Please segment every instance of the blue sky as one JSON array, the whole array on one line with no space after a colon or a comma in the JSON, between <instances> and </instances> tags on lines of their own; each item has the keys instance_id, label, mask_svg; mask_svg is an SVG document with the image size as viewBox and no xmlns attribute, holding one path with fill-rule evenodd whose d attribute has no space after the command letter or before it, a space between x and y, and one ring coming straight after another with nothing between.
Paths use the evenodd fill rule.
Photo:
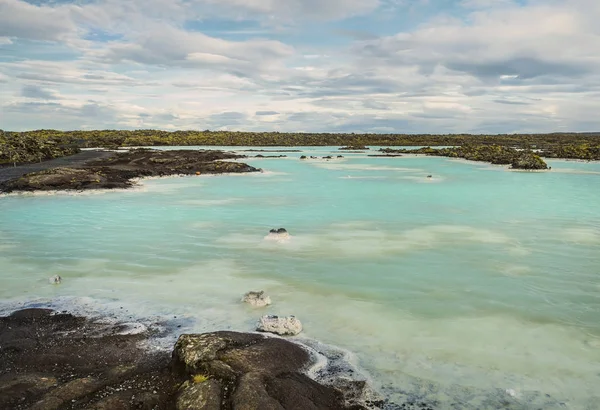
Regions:
<instances>
[{"instance_id":1,"label":"blue sky","mask_svg":"<svg viewBox=\"0 0 600 410\"><path fill-rule=\"evenodd\" d=\"M307 132L496 133L600 130L600 0L215 0L0 0L0 128L8 130L55 129L212 129Z\"/></svg>"}]
</instances>

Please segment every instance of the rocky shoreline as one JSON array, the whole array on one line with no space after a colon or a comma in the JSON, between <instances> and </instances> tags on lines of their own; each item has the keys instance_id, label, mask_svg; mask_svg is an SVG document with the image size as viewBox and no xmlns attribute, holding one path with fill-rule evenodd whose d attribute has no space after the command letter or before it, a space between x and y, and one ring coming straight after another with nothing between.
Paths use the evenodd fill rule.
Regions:
<instances>
[{"instance_id":1,"label":"rocky shoreline","mask_svg":"<svg viewBox=\"0 0 600 410\"><path fill-rule=\"evenodd\" d=\"M123 409L230 410L271 409L352 409L385 408L384 400L361 401L367 386L364 381L340 380L330 384L319 383L308 376L307 371L315 360L306 348L281 338L252 333L222 332L180 335L173 351L143 347L147 342L161 333L159 325L155 329L90 319L48 309L33 308L16 311L0 319L0 408L45 410L60 409L117 410Z\"/></svg>"},{"instance_id":2,"label":"rocky shoreline","mask_svg":"<svg viewBox=\"0 0 600 410\"><path fill-rule=\"evenodd\" d=\"M67 190L122 189L134 186L134 179L153 176L188 175L259 172L260 170L244 163L231 161L248 157L241 155L215 150L164 150L136 149L122 153L116 153L105 158L68 166L54 167L37 172L33 172L5 181L0 182L0 193L42 191Z\"/></svg>"},{"instance_id":3,"label":"rocky shoreline","mask_svg":"<svg viewBox=\"0 0 600 410\"><path fill-rule=\"evenodd\" d=\"M538 155L532 151L528 150L519 150L509 147L497 145L462 145L464 146L449 148L439 148L425 147L417 149L397 149L385 148L378 150L386 156L408 154L418 154L432 156L439 156L453 158L460 158L472 161L483 162L487 162L497 165L509 165L511 169L522 170L544 170L549 169L544 160Z\"/></svg>"}]
</instances>

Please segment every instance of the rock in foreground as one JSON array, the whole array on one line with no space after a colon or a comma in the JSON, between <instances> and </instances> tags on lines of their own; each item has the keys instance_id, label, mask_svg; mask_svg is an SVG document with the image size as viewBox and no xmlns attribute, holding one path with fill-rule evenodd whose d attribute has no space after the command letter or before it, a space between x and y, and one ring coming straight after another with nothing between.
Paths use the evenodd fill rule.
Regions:
<instances>
[{"instance_id":1,"label":"rock in foreground","mask_svg":"<svg viewBox=\"0 0 600 410\"><path fill-rule=\"evenodd\" d=\"M172 353L167 351L144 348L151 340L152 330L131 335L125 323L108 324L47 309L25 309L0 318L0 409L23 410L48 410L71 409L100 410L166 409L191 410L323 410L364 409L361 405L345 403L355 402L353 393L365 382L352 382L320 384L302 373L314 362L306 349L284 339L256 334L224 332L180 336Z\"/></svg>"},{"instance_id":2,"label":"rock in foreground","mask_svg":"<svg viewBox=\"0 0 600 410\"><path fill-rule=\"evenodd\" d=\"M294 316L283 317L271 315L267 315L260 318L257 328L258 331L273 333L280 335L289 335L294 336L298 334L302 331L302 323Z\"/></svg>"},{"instance_id":3,"label":"rock in foreground","mask_svg":"<svg viewBox=\"0 0 600 410\"><path fill-rule=\"evenodd\" d=\"M319 384L301 372L312 362L309 353L300 346L282 339L266 337L258 334L250 334L231 332L216 332L196 335L182 335L177 342L173 354L173 367L182 377L190 379L180 387L176 401L178 410L200 409L207 410L229 409L238 410L280 410L285 409L312 410L363 409L358 405L349 406L345 404L343 390Z\"/></svg>"},{"instance_id":4,"label":"rock in foreground","mask_svg":"<svg viewBox=\"0 0 600 410\"><path fill-rule=\"evenodd\" d=\"M149 337L148 333L124 334L123 325L110 325L91 322L87 319L66 314L59 314L47 309L26 309L5 317L0 317L0 409L22 410L85 409L106 410L129 409L167 409L172 401L179 381L169 370L170 359L168 352L151 352L141 348L139 344Z\"/></svg>"}]
</instances>

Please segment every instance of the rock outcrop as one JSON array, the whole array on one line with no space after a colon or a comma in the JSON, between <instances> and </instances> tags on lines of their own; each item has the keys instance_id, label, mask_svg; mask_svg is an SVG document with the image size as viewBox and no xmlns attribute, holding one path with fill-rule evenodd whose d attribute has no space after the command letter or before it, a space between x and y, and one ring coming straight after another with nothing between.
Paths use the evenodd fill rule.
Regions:
<instances>
[{"instance_id":1,"label":"rock outcrop","mask_svg":"<svg viewBox=\"0 0 600 410\"><path fill-rule=\"evenodd\" d=\"M168 408L181 381L170 372L170 355L166 352L142 350L139 344L150 336L146 333L123 335L119 324L111 325L96 323L85 318L57 312L47 309L25 309L0 318L0 409L22 410L85 409L103 410Z\"/></svg>"},{"instance_id":2,"label":"rock outcrop","mask_svg":"<svg viewBox=\"0 0 600 410\"><path fill-rule=\"evenodd\" d=\"M267 332L282 335L289 335L294 336L298 334L302 331L302 323L294 316L283 317L272 315L264 315L259 321L256 330L263 332Z\"/></svg>"},{"instance_id":3,"label":"rock outcrop","mask_svg":"<svg viewBox=\"0 0 600 410\"><path fill-rule=\"evenodd\" d=\"M363 409L357 405L349 406L345 404L343 392L339 389L319 384L305 375L303 371L311 362L310 354L300 346L279 338L266 337L262 335L231 332L217 332L197 335L182 335L177 342L173 354L173 368L180 376L189 380L181 386L176 401L178 410L216 410L222 408L237 410L280 410L284 409L305 410L320 410Z\"/></svg>"},{"instance_id":4,"label":"rock outcrop","mask_svg":"<svg viewBox=\"0 0 600 410\"><path fill-rule=\"evenodd\" d=\"M269 296L265 295L264 291L250 291L244 295L241 301L249 304L256 307L264 307L271 304L271 299Z\"/></svg>"},{"instance_id":5,"label":"rock outcrop","mask_svg":"<svg viewBox=\"0 0 600 410\"><path fill-rule=\"evenodd\" d=\"M537 155L530 152L526 152L514 159L511 163L511 169L532 170L544 170L549 168L543 159Z\"/></svg>"}]
</instances>

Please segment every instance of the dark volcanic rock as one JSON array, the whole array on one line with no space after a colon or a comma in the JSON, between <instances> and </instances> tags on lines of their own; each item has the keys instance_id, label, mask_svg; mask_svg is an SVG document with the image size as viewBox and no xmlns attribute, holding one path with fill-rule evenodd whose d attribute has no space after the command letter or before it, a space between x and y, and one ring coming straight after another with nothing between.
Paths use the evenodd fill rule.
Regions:
<instances>
[{"instance_id":1,"label":"dark volcanic rock","mask_svg":"<svg viewBox=\"0 0 600 410\"><path fill-rule=\"evenodd\" d=\"M362 409L361 405L346 405L347 389L344 385L331 386L319 384L302 373L312 362L310 355L303 347L279 338L247 333L223 332L180 336L172 353L145 349L140 346L152 336L152 331L135 334L123 334L124 324L108 325L67 314L59 314L47 309L26 309L0 319L0 409L23 410L84 409L88 410L179 409L221 410L290 409L298 410L313 409Z\"/></svg>"},{"instance_id":2,"label":"dark volcanic rock","mask_svg":"<svg viewBox=\"0 0 600 410\"><path fill-rule=\"evenodd\" d=\"M365 146L359 145L355 146L345 146L338 149L341 150L346 150L350 151L355 150L355 151L364 150L369 150L369 148Z\"/></svg>"},{"instance_id":3,"label":"dark volcanic rock","mask_svg":"<svg viewBox=\"0 0 600 410\"><path fill-rule=\"evenodd\" d=\"M78 190L128 188L134 184L130 181L134 178L152 176L207 174L258 172L260 170L243 163L228 161L222 161L246 157L230 153L214 150L176 150L166 151L143 149L139 149L123 153L104 159L84 164L76 168L55 168L29 174L0 184L0 192L50 190Z\"/></svg>"},{"instance_id":4,"label":"dark volcanic rock","mask_svg":"<svg viewBox=\"0 0 600 410\"><path fill-rule=\"evenodd\" d=\"M0 409L33 409L44 410L68 408L79 409L119 409L150 408L164 409L173 408L171 404L179 381L169 370L170 359L167 352L152 353L139 347L140 342L147 338L148 334L120 334L121 327L94 323L84 318L65 314L56 314L46 309L29 309L16 312L7 317L0 317Z\"/></svg>"},{"instance_id":5,"label":"dark volcanic rock","mask_svg":"<svg viewBox=\"0 0 600 410\"><path fill-rule=\"evenodd\" d=\"M217 332L199 335L182 335L177 342L173 355L173 368L183 377L195 378L201 383L210 383L210 387L199 389L192 383L183 386L178 395L178 409L198 408L203 409L213 409L205 404L207 391L220 391L221 408L240 410L263 409L295 409L299 410L312 409L337 409L362 408L358 406L349 407L345 404L343 393L337 389L319 384L300 372L310 364L310 357L307 351L298 345L278 338L265 337L261 335L230 332ZM197 405L189 401L189 397L198 397ZM179 404L186 402L185 407Z\"/></svg>"}]
</instances>

